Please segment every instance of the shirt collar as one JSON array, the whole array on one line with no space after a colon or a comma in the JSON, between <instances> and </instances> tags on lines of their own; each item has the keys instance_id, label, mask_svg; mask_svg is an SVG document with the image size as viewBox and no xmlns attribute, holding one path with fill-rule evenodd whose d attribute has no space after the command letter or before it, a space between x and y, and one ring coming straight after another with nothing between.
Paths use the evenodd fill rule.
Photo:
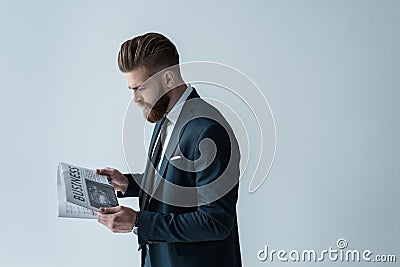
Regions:
<instances>
[{"instance_id":1,"label":"shirt collar","mask_svg":"<svg viewBox=\"0 0 400 267\"><path fill-rule=\"evenodd\" d=\"M188 84L184 92L178 100L167 114L166 116L169 121L174 124L175 124L181 112L183 105L183 103L188 97L192 91L193 90L190 84Z\"/></svg>"}]
</instances>

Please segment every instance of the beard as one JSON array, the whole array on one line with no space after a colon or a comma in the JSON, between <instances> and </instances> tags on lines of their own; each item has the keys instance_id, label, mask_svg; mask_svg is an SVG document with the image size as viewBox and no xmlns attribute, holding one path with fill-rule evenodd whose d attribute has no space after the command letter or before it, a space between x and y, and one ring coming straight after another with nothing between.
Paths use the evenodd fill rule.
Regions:
<instances>
[{"instance_id":1,"label":"beard","mask_svg":"<svg viewBox=\"0 0 400 267\"><path fill-rule=\"evenodd\" d=\"M160 120L166 114L170 100L170 97L167 95L169 94L164 93L161 97L154 105L149 112L148 112L144 114L146 119L151 123L154 123Z\"/></svg>"}]
</instances>

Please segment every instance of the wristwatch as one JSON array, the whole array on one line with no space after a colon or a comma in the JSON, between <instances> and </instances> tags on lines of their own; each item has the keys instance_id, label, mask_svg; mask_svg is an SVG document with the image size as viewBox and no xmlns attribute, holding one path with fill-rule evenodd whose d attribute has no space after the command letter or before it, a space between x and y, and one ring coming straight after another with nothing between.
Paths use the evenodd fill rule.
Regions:
<instances>
[{"instance_id":1,"label":"wristwatch","mask_svg":"<svg viewBox=\"0 0 400 267\"><path fill-rule=\"evenodd\" d=\"M137 211L136 215L135 224L134 222L134 227L137 227L139 214L140 214L140 211Z\"/></svg>"},{"instance_id":2,"label":"wristwatch","mask_svg":"<svg viewBox=\"0 0 400 267\"><path fill-rule=\"evenodd\" d=\"M134 224L133 230L132 230L134 234L138 235L138 226L137 228L139 213L140 215L140 211L139 210L136 214L136 218Z\"/></svg>"}]
</instances>

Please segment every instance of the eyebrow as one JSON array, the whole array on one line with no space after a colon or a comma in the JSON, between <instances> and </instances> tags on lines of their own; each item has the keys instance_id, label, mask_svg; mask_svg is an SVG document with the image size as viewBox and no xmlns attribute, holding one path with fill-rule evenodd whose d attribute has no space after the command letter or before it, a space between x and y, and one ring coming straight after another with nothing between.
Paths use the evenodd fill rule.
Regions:
<instances>
[{"instance_id":1,"label":"eyebrow","mask_svg":"<svg viewBox=\"0 0 400 267\"><path fill-rule=\"evenodd\" d=\"M129 89L134 90L139 89L139 87L142 87L144 83L137 85L134 87L132 87L128 86Z\"/></svg>"},{"instance_id":2,"label":"eyebrow","mask_svg":"<svg viewBox=\"0 0 400 267\"><path fill-rule=\"evenodd\" d=\"M138 86L132 87L128 86L128 89L133 90L135 90L139 88L140 86L139 84Z\"/></svg>"},{"instance_id":3,"label":"eyebrow","mask_svg":"<svg viewBox=\"0 0 400 267\"><path fill-rule=\"evenodd\" d=\"M134 87L132 87L128 86L129 89L131 90L135 90L139 88L140 87L144 87L144 83L146 82L143 82L143 83Z\"/></svg>"}]
</instances>

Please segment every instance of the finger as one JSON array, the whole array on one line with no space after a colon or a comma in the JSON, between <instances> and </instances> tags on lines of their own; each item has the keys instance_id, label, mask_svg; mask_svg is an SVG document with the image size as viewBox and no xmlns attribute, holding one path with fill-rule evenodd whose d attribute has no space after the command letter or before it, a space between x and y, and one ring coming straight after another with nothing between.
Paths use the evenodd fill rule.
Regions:
<instances>
[{"instance_id":1,"label":"finger","mask_svg":"<svg viewBox=\"0 0 400 267\"><path fill-rule=\"evenodd\" d=\"M121 206L117 206L115 207L101 207L99 210L100 213L105 214L113 214L117 212L121 211Z\"/></svg>"},{"instance_id":2,"label":"finger","mask_svg":"<svg viewBox=\"0 0 400 267\"><path fill-rule=\"evenodd\" d=\"M98 169L96 169L96 173L98 174L110 176L111 175L114 173L114 169L110 168L106 167L108 168Z\"/></svg>"},{"instance_id":3,"label":"finger","mask_svg":"<svg viewBox=\"0 0 400 267\"><path fill-rule=\"evenodd\" d=\"M102 220L103 219L98 219L98 222L103 225L109 229L114 232L117 230L114 228L115 226L112 221Z\"/></svg>"},{"instance_id":4,"label":"finger","mask_svg":"<svg viewBox=\"0 0 400 267\"><path fill-rule=\"evenodd\" d=\"M127 233L131 232L131 230L125 229L113 229L112 231L115 233Z\"/></svg>"},{"instance_id":5,"label":"finger","mask_svg":"<svg viewBox=\"0 0 400 267\"><path fill-rule=\"evenodd\" d=\"M102 215L98 217L98 222L106 227L110 230L115 233L121 233L128 232L128 230L124 229L121 227L120 227L119 223L114 220L113 220L112 216L108 215Z\"/></svg>"},{"instance_id":6,"label":"finger","mask_svg":"<svg viewBox=\"0 0 400 267\"><path fill-rule=\"evenodd\" d=\"M101 224L106 226L107 227L108 227L109 221L105 218L108 218L100 215L98 217L98 222Z\"/></svg>"},{"instance_id":7,"label":"finger","mask_svg":"<svg viewBox=\"0 0 400 267\"><path fill-rule=\"evenodd\" d=\"M112 219L110 215L108 214L103 214L99 212L97 216L99 222L101 221L108 222L106 221L111 221Z\"/></svg>"},{"instance_id":8,"label":"finger","mask_svg":"<svg viewBox=\"0 0 400 267\"><path fill-rule=\"evenodd\" d=\"M102 220L99 216L98 218L98 222L103 225L107 226L108 221L104 220Z\"/></svg>"}]
</instances>

